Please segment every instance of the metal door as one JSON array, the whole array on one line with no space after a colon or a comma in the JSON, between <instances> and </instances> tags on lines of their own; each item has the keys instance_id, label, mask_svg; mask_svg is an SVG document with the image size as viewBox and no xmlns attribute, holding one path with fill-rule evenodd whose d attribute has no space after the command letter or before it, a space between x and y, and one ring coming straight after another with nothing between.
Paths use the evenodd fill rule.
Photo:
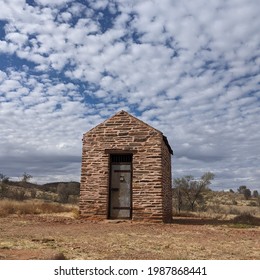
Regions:
<instances>
[{"instance_id":1,"label":"metal door","mask_svg":"<svg viewBox=\"0 0 260 280\"><path fill-rule=\"evenodd\" d=\"M109 217L113 219L122 218L131 218L131 180L132 176L131 171L131 163L111 163L111 167L110 188L110 202Z\"/></svg>"}]
</instances>

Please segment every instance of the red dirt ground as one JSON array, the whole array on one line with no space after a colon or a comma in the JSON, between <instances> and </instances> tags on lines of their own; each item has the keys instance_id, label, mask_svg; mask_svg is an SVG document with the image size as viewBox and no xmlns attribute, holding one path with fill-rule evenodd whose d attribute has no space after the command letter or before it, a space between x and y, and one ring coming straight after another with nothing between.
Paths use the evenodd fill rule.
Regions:
<instances>
[{"instance_id":1,"label":"red dirt ground","mask_svg":"<svg viewBox=\"0 0 260 280\"><path fill-rule=\"evenodd\" d=\"M60 252L68 259L124 259L193 259L260 259L260 227L238 228L233 225L209 220L194 218L176 218L173 224L160 224L142 223L127 221L110 221L96 222L62 217L50 216L25 215L20 217L16 216L10 216L0 219L0 259L10 260L47 259L55 259Z\"/></svg>"}]
</instances>

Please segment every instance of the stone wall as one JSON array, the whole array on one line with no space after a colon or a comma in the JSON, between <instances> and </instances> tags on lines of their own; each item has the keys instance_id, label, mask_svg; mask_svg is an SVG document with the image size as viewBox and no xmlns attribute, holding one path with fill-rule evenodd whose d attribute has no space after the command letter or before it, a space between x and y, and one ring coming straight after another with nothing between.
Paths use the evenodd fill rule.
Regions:
<instances>
[{"instance_id":1,"label":"stone wall","mask_svg":"<svg viewBox=\"0 0 260 280\"><path fill-rule=\"evenodd\" d=\"M109 178L110 154L119 153L129 153L133 154L132 197L132 220L138 220L161 221L169 222L169 218L170 212L168 208L171 203L171 198L169 190L171 187L171 170L170 162L171 154L164 140L162 133L134 117L123 111L121 111L83 135L83 141L82 168L80 202L80 214L86 218L99 219L108 219L109 197Z\"/></svg>"},{"instance_id":2,"label":"stone wall","mask_svg":"<svg viewBox=\"0 0 260 280\"><path fill-rule=\"evenodd\" d=\"M166 223L170 223L172 220L172 186L171 165L171 154L168 147L167 146L163 140L162 145L162 178L163 198L163 221Z\"/></svg>"}]
</instances>

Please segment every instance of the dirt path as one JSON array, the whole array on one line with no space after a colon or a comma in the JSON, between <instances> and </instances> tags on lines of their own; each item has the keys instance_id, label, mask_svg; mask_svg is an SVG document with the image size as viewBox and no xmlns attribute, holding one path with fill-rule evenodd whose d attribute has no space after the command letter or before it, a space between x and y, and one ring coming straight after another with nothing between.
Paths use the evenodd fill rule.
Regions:
<instances>
[{"instance_id":1,"label":"dirt path","mask_svg":"<svg viewBox=\"0 0 260 280\"><path fill-rule=\"evenodd\" d=\"M0 259L53 259L56 254L62 253L69 259L255 259L260 260L260 227L248 228L236 228L223 224L214 224L209 221L199 220L190 221L186 223L181 220L176 220L174 224L148 224L132 222L94 222L49 216L28 216L19 217L9 217L0 219Z\"/></svg>"}]
</instances>

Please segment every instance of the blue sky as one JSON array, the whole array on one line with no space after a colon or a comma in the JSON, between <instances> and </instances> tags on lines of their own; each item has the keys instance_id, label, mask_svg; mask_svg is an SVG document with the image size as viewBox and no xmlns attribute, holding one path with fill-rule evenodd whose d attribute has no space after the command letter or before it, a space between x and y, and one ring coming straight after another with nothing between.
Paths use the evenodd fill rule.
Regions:
<instances>
[{"instance_id":1,"label":"blue sky","mask_svg":"<svg viewBox=\"0 0 260 280\"><path fill-rule=\"evenodd\" d=\"M160 130L166 135L174 151L173 164L173 177L178 177L190 174L198 178L207 170L216 174L212 187L220 190L239 187L244 184L251 188L260 190L260 105L260 16L259 0L199 0L195 1L155 0L144 1L124 0L75 1L71 0L0 0L1 5L0 14L0 172L14 178L21 176L25 172L31 174L37 182L80 180L82 134L112 115L123 109Z\"/></svg>"}]
</instances>

